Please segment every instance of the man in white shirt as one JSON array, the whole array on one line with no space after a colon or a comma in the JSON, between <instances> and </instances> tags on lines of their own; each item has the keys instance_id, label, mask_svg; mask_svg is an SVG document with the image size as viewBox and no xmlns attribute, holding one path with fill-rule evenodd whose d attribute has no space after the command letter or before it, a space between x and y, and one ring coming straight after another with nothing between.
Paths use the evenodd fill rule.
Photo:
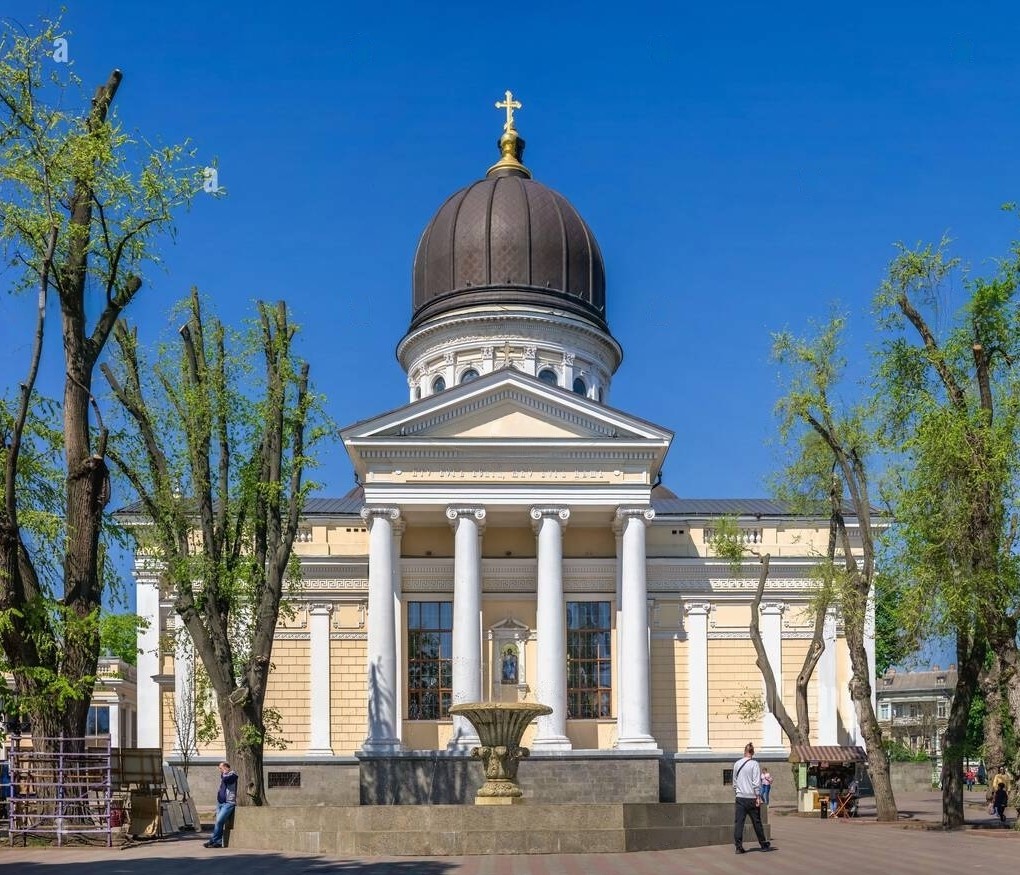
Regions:
<instances>
[{"instance_id":1,"label":"man in white shirt","mask_svg":"<svg viewBox=\"0 0 1020 875\"><path fill-rule=\"evenodd\" d=\"M750 815L755 834L763 851L771 851L771 843L766 840L760 816L761 792L761 779L760 766L754 758L754 744L748 743L744 750L744 756L733 765L733 781L735 794L734 839L736 853L741 854L745 852L743 845L743 835L746 817Z\"/></svg>"}]
</instances>

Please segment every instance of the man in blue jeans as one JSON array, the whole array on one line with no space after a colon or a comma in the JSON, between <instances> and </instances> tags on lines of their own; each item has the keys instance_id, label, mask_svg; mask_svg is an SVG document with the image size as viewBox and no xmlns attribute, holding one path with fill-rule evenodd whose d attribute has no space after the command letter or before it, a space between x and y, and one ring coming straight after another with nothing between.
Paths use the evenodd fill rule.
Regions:
<instances>
[{"instance_id":1,"label":"man in blue jeans","mask_svg":"<svg viewBox=\"0 0 1020 875\"><path fill-rule=\"evenodd\" d=\"M203 845L207 848L222 848L224 827L236 807L238 776L226 762L220 762L219 767L221 778L220 785L217 795L218 808L213 832L209 841Z\"/></svg>"},{"instance_id":2,"label":"man in blue jeans","mask_svg":"<svg viewBox=\"0 0 1020 875\"><path fill-rule=\"evenodd\" d=\"M746 851L743 846L743 832L747 816L750 816L755 834L762 851L771 851L771 844L766 839L762 825L760 812L761 798L761 779L760 766L754 758L754 744L748 743L745 748L743 758L734 763L732 781L735 793L734 836L736 854L742 854Z\"/></svg>"}]
</instances>

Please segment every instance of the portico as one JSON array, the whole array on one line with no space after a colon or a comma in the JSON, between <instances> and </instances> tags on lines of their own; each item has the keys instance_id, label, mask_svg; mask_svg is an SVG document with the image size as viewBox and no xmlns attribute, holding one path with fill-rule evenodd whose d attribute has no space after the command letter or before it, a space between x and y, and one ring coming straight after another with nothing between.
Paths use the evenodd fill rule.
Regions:
<instances>
[{"instance_id":1,"label":"portico","mask_svg":"<svg viewBox=\"0 0 1020 875\"><path fill-rule=\"evenodd\" d=\"M603 701L578 713L600 715L620 727L613 745L621 749L657 750L651 731L645 529L654 516L649 495L672 434L508 368L349 429L342 434L366 494L362 516L369 528L368 732L363 749L373 753L399 750L408 740L397 737L397 725L422 715L396 712L403 690L417 688L419 665L397 664L397 638L416 634L396 612L412 595L394 591L393 526L398 519L415 554L396 558L397 565L447 554L453 577L436 589L452 594L452 627L448 631L450 654L438 651L437 702L425 709L433 720L445 718L445 666L449 665L449 704L480 700L493 694L492 653L486 651L486 617L497 613L509 594L495 576L507 558L525 573L533 607L510 619L528 627L527 647L535 652L523 665L514 692L552 707L553 713L540 719L531 745L536 752L571 750L569 693ZM576 653L568 652L568 596L564 589L565 564L583 558L601 559L620 581L620 597L613 591L598 597L621 622L607 624L608 637L584 628L576 630ZM448 746L459 750L478 744L470 725L455 717ZM568 663L577 658L574 682L591 686L569 686ZM452 545L440 534L444 521L452 534ZM596 639L594 655L579 653ZM564 557L568 531L576 537ZM439 461L456 458L456 466Z\"/></svg>"}]
</instances>

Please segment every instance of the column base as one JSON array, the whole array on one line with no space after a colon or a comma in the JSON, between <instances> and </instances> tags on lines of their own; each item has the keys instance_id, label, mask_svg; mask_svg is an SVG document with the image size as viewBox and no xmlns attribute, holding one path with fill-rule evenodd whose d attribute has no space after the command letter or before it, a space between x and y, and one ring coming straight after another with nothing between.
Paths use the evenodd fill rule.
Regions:
<instances>
[{"instance_id":1,"label":"column base","mask_svg":"<svg viewBox=\"0 0 1020 875\"><path fill-rule=\"evenodd\" d=\"M312 757L322 756L325 757L330 757L335 755L332 749L328 748L313 748L306 751L306 755Z\"/></svg>"},{"instance_id":2,"label":"column base","mask_svg":"<svg viewBox=\"0 0 1020 875\"><path fill-rule=\"evenodd\" d=\"M634 735L619 738L616 743L615 748L621 750L651 750L656 751L661 750L654 738L649 735Z\"/></svg>"},{"instance_id":3,"label":"column base","mask_svg":"<svg viewBox=\"0 0 1020 875\"><path fill-rule=\"evenodd\" d=\"M361 752L366 754L375 755L382 755L399 753L402 749L402 745L399 739L367 739L362 745Z\"/></svg>"},{"instance_id":4,"label":"column base","mask_svg":"<svg viewBox=\"0 0 1020 875\"><path fill-rule=\"evenodd\" d=\"M530 749L535 752L554 751L564 751L572 749L572 743L568 737L560 735L554 735L541 738L537 737L531 742Z\"/></svg>"}]
</instances>

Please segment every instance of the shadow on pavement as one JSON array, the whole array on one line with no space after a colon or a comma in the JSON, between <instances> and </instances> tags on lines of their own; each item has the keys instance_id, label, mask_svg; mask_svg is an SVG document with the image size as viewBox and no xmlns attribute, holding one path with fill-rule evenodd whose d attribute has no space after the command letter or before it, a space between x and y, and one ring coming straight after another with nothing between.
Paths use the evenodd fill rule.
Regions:
<instances>
[{"instance_id":1,"label":"shadow on pavement","mask_svg":"<svg viewBox=\"0 0 1020 875\"><path fill-rule=\"evenodd\" d=\"M392 861L364 861L308 857L294 858L271 853L189 856L185 857L166 855L125 858L112 851L87 862L41 862L11 861L18 875L55 875L58 871L71 869L77 875L133 875L138 872L147 875L177 875L184 872L207 871L222 875L259 875L264 872L276 875L328 875L332 873L349 873L353 875L442 875L457 868L456 863L410 858ZM0 869L6 868L4 856L0 853Z\"/></svg>"}]
</instances>

